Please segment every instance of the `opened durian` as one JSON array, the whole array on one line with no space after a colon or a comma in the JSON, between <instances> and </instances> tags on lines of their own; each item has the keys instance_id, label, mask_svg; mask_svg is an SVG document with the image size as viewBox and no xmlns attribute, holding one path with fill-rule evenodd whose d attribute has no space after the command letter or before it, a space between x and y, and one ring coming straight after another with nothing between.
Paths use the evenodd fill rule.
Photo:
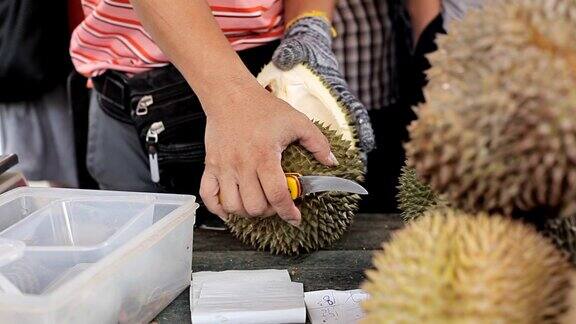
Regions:
<instances>
[{"instance_id":1,"label":"opened durian","mask_svg":"<svg viewBox=\"0 0 576 324\"><path fill-rule=\"evenodd\" d=\"M267 64L257 77L258 82L276 96L306 115L309 119L320 122L342 135L343 140L350 141L355 148L357 145L356 133L348 113L346 109L339 104L337 100L332 94L330 90L318 76L304 64L299 64L290 70L286 71L280 70L273 64Z\"/></svg>"},{"instance_id":2,"label":"opened durian","mask_svg":"<svg viewBox=\"0 0 576 324\"><path fill-rule=\"evenodd\" d=\"M567 298L570 287L570 267L564 256L545 238L540 235L531 227L506 217L497 216L464 214L448 209L439 209L425 213L419 220L410 223L403 229L393 234L392 240L384 244L383 251L376 254L374 258L375 269L367 272L368 281L362 286L372 297L362 305L366 312L364 323L555 323L568 310Z\"/></svg>"},{"instance_id":3,"label":"opened durian","mask_svg":"<svg viewBox=\"0 0 576 324\"><path fill-rule=\"evenodd\" d=\"M289 71L282 71L269 64L258 76L259 82L275 95L284 100L316 122L331 144L332 151L340 163L338 167L325 167L315 160L311 154L297 143L287 147L282 156L282 165L284 172L306 175L327 175L336 176L359 182L363 180L364 168L356 142L355 132L349 121L346 111L330 93L329 89L324 84L313 72L302 64ZM301 225L297 228L287 223L277 215L265 218L246 218L235 216L230 217L227 223L232 233L242 241L259 249L268 250L273 253L294 254L316 250L326 246L339 239L351 223L353 216L358 209L359 195L331 192L325 192L305 196L294 201L301 211L302 218Z\"/></svg>"},{"instance_id":4,"label":"opened durian","mask_svg":"<svg viewBox=\"0 0 576 324\"><path fill-rule=\"evenodd\" d=\"M429 56L432 67L428 72L430 81L425 90L426 103L417 110L419 119L409 127L411 140L406 146L409 166L414 167L421 178L456 207L468 211L482 211L512 215L536 214L545 217L576 215L576 32L576 1L543 0L519 0L515 1L496 1L482 10L470 12L463 21L454 23L450 34L438 38L439 50Z\"/></svg>"}]
</instances>

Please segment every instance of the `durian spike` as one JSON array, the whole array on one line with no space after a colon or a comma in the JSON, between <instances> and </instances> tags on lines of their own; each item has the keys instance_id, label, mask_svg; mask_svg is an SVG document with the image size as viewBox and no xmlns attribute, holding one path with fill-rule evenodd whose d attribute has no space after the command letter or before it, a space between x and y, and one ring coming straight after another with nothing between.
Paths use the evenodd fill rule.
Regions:
<instances>
[{"instance_id":1,"label":"durian spike","mask_svg":"<svg viewBox=\"0 0 576 324\"><path fill-rule=\"evenodd\" d=\"M421 216L426 211L438 207L446 207L448 203L430 188L430 187L420 180L414 169L404 166L401 171L401 174L399 179L398 194L397 196L399 208L401 210L401 214L405 221L411 221Z\"/></svg>"}]
</instances>

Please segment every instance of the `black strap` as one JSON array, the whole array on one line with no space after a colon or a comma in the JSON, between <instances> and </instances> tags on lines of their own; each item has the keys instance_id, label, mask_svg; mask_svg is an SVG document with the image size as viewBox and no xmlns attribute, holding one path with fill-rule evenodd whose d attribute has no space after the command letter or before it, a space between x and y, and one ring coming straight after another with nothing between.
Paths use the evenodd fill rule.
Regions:
<instances>
[{"instance_id":1,"label":"black strap","mask_svg":"<svg viewBox=\"0 0 576 324\"><path fill-rule=\"evenodd\" d=\"M168 85L174 85L181 84L189 88L184 78L176 68L171 63L164 67L152 69L146 72L140 73L130 77L121 72L110 70L99 76L91 78L98 95L98 100L103 111L113 118L122 122L129 124L134 124L132 117L132 111L135 105L131 103L132 97L140 97L152 91L161 91ZM275 41L268 44L238 52L238 54L246 66L253 75L257 75L265 64L270 61L273 52L278 45L280 41Z\"/></svg>"},{"instance_id":2,"label":"black strap","mask_svg":"<svg viewBox=\"0 0 576 324\"><path fill-rule=\"evenodd\" d=\"M101 75L92 78L92 80L94 87L97 92L97 97L101 108L106 114L119 121L129 124L134 124L131 118L130 97L130 91L126 76L119 72L110 70Z\"/></svg>"},{"instance_id":3,"label":"black strap","mask_svg":"<svg viewBox=\"0 0 576 324\"><path fill-rule=\"evenodd\" d=\"M89 113L90 91L86 86L87 82L86 78L74 70L69 76L67 84L69 104L71 109L73 119L76 162L79 189L98 189L98 185L88 172L86 159L87 153L88 134L89 122Z\"/></svg>"}]
</instances>

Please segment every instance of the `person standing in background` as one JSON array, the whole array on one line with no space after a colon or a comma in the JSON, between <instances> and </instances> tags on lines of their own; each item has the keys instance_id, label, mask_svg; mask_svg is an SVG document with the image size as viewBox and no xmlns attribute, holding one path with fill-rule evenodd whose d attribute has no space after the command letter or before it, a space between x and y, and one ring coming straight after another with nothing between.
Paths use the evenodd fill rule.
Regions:
<instances>
[{"instance_id":1,"label":"person standing in background","mask_svg":"<svg viewBox=\"0 0 576 324\"><path fill-rule=\"evenodd\" d=\"M408 0L396 1L366 0L342 0L338 2L334 17L334 25L340 36L334 40L334 50L341 65L341 70L351 89L366 106L369 111L374 130L377 147L368 156L368 170L366 187L370 194L362 200L361 212L397 212L396 195L400 171L405 162L403 143L408 140L407 126L417 117L411 108L423 100L422 88L425 84L425 71L430 67L424 55L434 50L436 33L444 33L445 27L453 20L461 19L469 8L481 6L482 0ZM422 33L424 38L419 40Z\"/></svg>"},{"instance_id":2,"label":"person standing in background","mask_svg":"<svg viewBox=\"0 0 576 324\"><path fill-rule=\"evenodd\" d=\"M22 172L28 180L39 181L49 181L54 185L76 187L77 183L72 120L67 100L66 89L66 77L71 69L70 58L67 52L69 40L67 0L44 1L32 0L5 0L0 3L0 154L16 153L21 161L14 169Z\"/></svg>"},{"instance_id":3,"label":"person standing in background","mask_svg":"<svg viewBox=\"0 0 576 324\"><path fill-rule=\"evenodd\" d=\"M444 34L450 31L451 22L457 20L461 20L465 15L467 11L475 8L480 8L484 2L483 0L406 0L406 10L410 19L412 35L412 60L408 95L412 98L411 106L425 101L422 89L427 83L425 72L431 67L426 55L437 50L436 37L440 34Z\"/></svg>"},{"instance_id":4,"label":"person standing in background","mask_svg":"<svg viewBox=\"0 0 576 324\"><path fill-rule=\"evenodd\" d=\"M389 213L396 212L396 189L401 166L404 162L404 151L401 143L408 137L405 127L412 118L412 113L408 106L401 103L399 74L403 69L400 63L409 53L402 57L396 40L401 36L394 23L394 9L396 5L393 1L371 0L342 0L338 2L334 17L334 25L340 36L334 40L334 49L344 76L350 86L350 90L364 103L369 111L375 135L376 148L368 156L368 168L365 185L370 195L363 197L361 204L361 212L370 212Z\"/></svg>"}]
</instances>

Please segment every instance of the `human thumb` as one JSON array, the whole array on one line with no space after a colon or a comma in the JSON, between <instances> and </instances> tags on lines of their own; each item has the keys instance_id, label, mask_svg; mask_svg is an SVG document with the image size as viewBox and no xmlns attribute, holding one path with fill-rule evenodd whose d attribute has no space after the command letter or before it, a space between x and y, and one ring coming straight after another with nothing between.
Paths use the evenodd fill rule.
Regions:
<instances>
[{"instance_id":1,"label":"human thumb","mask_svg":"<svg viewBox=\"0 0 576 324\"><path fill-rule=\"evenodd\" d=\"M276 50L273 55L272 60L275 66L280 69L284 71L288 71L298 64L306 61L306 50L304 45L300 41L291 39L283 41L279 47Z\"/></svg>"},{"instance_id":2,"label":"human thumb","mask_svg":"<svg viewBox=\"0 0 576 324\"><path fill-rule=\"evenodd\" d=\"M338 166L339 162L338 161L332 152L330 144L328 140L320 130L319 128L314 125L311 121L307 120L299 129L299 143L307 150L312 153L315 159L324 165L329 166Z\"/></svg>"}]
</instances>

